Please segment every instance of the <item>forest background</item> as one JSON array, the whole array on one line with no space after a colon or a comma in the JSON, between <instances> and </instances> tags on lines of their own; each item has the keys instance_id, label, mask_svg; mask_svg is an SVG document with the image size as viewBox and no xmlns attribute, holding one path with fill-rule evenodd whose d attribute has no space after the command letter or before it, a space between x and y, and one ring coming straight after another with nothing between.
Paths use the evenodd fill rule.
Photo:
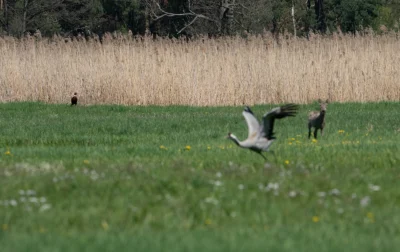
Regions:
<instances>
[{"instance_id":1,"label":"forest background","mask_svg":"<svg viewBox=\"0 0 400 252\"><path fill-rule=\"evenodd\" d=\"M352 33L371 28L380 33L399 29L400 5L400 0L0 0L0 34L20 37L29 33L33 34L40 30L40 36L51 36L55 34L63 36L97 36L101 37L108 32L119 32L143 35L147 32L159 36L176 37L180 35L191 37L202 34L211 36L260 34L266 32L271 32L276 35L286 32L301 36L308 36L309 32L328 34L339 30L344 33Z\"/></svg>"}]
</instances>

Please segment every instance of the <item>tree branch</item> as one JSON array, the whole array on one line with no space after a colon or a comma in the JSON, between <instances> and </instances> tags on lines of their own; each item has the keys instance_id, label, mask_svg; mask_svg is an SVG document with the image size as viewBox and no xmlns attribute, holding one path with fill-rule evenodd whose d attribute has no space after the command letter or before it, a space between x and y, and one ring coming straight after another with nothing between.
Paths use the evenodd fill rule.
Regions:
<instances>
[{"instance_id":1,"label":"tree branch","mask_svg":"<svg viewBox=\"0 0 400 252\"><path fill-rule=\"evenodd\" d=\"M191 4L190 0L189 0L188 5L188 12L180 13L174 13L168 12L161 8L161 7L158 3L153 0L153 4L158 7L157 8L161 15L157 15L154 10L150 7L152 14L154 22L155 21L157 21L165 17L192 17L194 18L176 33L180 34L181 33L190 26L193 25L194 22L199 19L203 19L207 20L216 24L219 29L220 26L219 21L209 17L202 14L198 14L192 11L191 8Z\"/></svg>"}]
</instances>

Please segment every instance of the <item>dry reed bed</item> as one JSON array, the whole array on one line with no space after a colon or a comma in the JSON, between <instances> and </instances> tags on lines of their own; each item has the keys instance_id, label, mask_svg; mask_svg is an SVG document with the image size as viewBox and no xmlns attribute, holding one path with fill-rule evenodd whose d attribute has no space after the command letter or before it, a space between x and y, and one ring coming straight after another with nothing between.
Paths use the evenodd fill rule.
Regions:
<instances>
[{"instance_id":1,"label":"dry reed bed","mask_svg":"<svg viewBox=\"0 0 400 252\"><path fill-rule=\"evenodd\" d=\"M338 102L396 100L400 100L400 43L396 34L355 36L337 34L329 37L314 35L310 40L290 38L282 39L278 45L271 36L243 38L201 39L187 43L181 40L161 39L154 41L149 38L138 39L123 37L105 40L103 44L93 41L71 41L67 43L61 38L46 40L0 38L0 101L41 101L55 103L68 103L73 92L78 92L82 104L121 104L160 105L181 104L202 106L274 103L290 102L307 103L320 98Z\"/></svg>"}]
</instances>

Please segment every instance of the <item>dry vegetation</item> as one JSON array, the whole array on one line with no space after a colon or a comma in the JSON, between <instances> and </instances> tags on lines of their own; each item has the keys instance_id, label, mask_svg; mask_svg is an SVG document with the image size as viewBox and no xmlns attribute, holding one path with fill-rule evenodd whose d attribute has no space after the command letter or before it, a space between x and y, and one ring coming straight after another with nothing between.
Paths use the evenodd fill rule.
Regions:
<instances>
[{"instance_id":1,"label":"dry vegetation","mask_svg":"<svg viewBox=\"0 0 400 252\"><path fill-rule=\"evenodd\" d=\"M81 103L87 104L102 103L123 104L158 105L181 104L205 106L210 105L230 105L291 102L306 103L322 98L335 102L396 100L400 99L400 83L398 78L400 71L400 44L396 34L354 36L337 34L327 37L314 35L309 39L282 38L278 45L271 36L243 38L201 39L188 43L182 40L139 38L135 39L122 36L115 38L105 38L103 44L93 41L66 41L60 38L36 41L32 39L0 38L0 101L41 101L53 103L68 103L73 92L78 92Z\"/></svg>"}]
</instances>

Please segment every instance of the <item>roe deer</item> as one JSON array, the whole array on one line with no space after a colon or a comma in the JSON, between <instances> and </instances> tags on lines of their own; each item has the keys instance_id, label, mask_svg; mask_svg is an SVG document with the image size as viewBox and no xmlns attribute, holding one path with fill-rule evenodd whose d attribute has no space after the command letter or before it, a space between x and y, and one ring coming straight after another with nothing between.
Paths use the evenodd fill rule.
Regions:
<instances>
[{"instance_id":1,"label":"roe deer","mask_svg":"<svg viewBox=\"0 0 400 252\"><path fill-rule=\"evenodd\" d=\"M324 103L320 98L318 101L320 105L320 111L311 111L308 116L308 125L309 131L308 138L310 138L311 134L311 128L314 127L315 129L313 134L315 139L317 138L317 130L320 129L321 131L321 136L323 136L323 130L325 126L325 119L327 104L328 104L328 100L327 99Z\"/></svg>"}]
</instances>

